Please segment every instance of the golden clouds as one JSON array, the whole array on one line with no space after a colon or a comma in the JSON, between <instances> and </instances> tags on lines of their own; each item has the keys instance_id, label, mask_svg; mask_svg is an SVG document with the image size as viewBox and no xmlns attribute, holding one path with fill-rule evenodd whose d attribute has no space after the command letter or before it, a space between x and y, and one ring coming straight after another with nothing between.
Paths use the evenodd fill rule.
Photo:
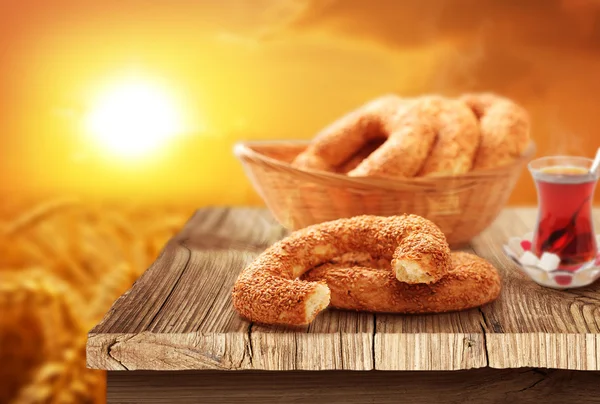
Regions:
<instances>
[{"instance_id":1,"label":"golden clouds","mask_svg":"<svg viewBox=\"0 0 600 404\"><path fill-rule=\"evenodd\" d=\"M348 35L372 38L393 47L425 46L434 41L452 41L459 44L476 41L482 36L502 42L516 42L520 45L557 47L570 49L596 47L600 40L600 28L596 23L600 15L600 1L523 0L434 0L412 1L378 0L367 2L359 0L313 0L293 22L291 26L297 29L309 29L322 28Z\"/></svg>"},{"instance_id":2,"label":"golden clouds","mask_svg":"<svg viewBox=\"0 0 600 404\"><path fill-rule=\"evenodd\" d=\"M425 48L435 45L442 46L446 51L440 53L440 69L447 78L433 80L434 84L457 81L451 85L461 89L465 87L493 87L508 91L516 80L533 79L527 91L532 92L539 91L535 84L537 71L554 69L556 65L583 58L593 62L600 59L600 1L534 0L525 1L475 0L436 0L414 1L377 0L370 2L355 0L332 0L324 2L315 0L295 19L290 28L302 31L319 30L342 37L365 38L398 52L416 48ZM434 91L438 88L425 89Z\"/></svg>"}]
</instances>

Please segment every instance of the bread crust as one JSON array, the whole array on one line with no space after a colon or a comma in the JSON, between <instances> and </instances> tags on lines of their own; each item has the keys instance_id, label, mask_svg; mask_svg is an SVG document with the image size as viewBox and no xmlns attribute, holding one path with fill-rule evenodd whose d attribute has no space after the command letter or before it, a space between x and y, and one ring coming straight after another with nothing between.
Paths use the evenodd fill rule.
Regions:
<instances>
[{"instance_id":1,"label":"bread crust","mask_svg":"<svg viewBox=\"0 0 600 404\"><path fill-rule=\"evenodd\" d=\"M325 281L331 292L331 306L340 309L388 313L437 313L464 310L492 302L499 296L501 288L501 279L497 271L489 262L475 255L463 252L452 252L451 257L451 268L448 274L436 283L411 285L397 281L392 270L384 261L372 259L362 259L351 262L343 260L323 265L310 271L304 275L303 279L311 281Z\"/></svg>"},{"instance_id":2,"label":"bread crust","mask_svg":"<svg viewBox=\"0 0 600 404\"><path fill-rule=\"evenodd\" d=\"M440 176L454 176L477 170L494 168L508 164L521 156L530 141L530 129L529 116L524 109L507 98L491 93L466 93L457 98L451 98L438 95L426 95L415 98L403 98L390 94L375 99L333 122L316 135L307 148L294 159L292 166L301 169L312 169L342 173L354 177L402 178Z\"/></svg>"},{"instance_id":3,"label":"bread crust","mask_svg":"<svg viewBox=\"0 0 600 404\"><path fill-rule=\"evenodd\" d=\"M232 292L234 308L243 316L253 321L268 324L281 324L298 325L310 323L318 313L330 304L330 290L325 281L312 281L299 279L303 274L316 267L352 253L361 252L386 261L395 269L395 282L424 283L433 283L443 278L450 269L450 251L443 233L431 221L415 215L406 215L386 217L365 215L317 224L295 232L286 238L276 243L260 255L240 273ZM403 271L407 264L411 265L410 271Z\"/></svg>"}]
</instances>

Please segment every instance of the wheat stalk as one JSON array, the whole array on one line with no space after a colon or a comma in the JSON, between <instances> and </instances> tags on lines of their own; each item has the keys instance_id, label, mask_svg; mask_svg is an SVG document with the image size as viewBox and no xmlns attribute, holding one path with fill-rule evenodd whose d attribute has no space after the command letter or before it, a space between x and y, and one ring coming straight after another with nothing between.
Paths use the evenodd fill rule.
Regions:
<instances>
[{"instance_id":1,"label":"wheat stalk","mask_svg":"<svg viewBox=\"0 0 600 404\"><path fill-rule=\"evenodd\" d=\"M105 204L75 202L71 200L56 200L40 204L20 215L0 222L0 344L0 379L4 380L0 387L0 402L35 403L104 402L104 373L90 370L85 368L85 343L87 330L101 319L112 304L154 260L166 242L184 223L190 215L192 209L139 206L112 206ZM21 343L1 344L15 340ZM1 350L8 345L13 347L9 350Z\"/></svg>"},{"instance_id":2,"label":"wheat stalk","mask_svg":"<svg viewBox=\"0 0 600 404\"><path fill-rule=\"evenodd\" d=\"M0 341L20 341L11 345L11 349L1 350L6 344L0 343L0 380L0 402L27 403L79 403L104 401L104 373L90 370L85 368L85 345L87 330L101 319L113 303L154 260L168 239L181 228L194 210L174 207L120 206L63 199L40 203L15 218L4 218L0 225Z\"/></svg>"},{"instance_id":3,"label":"wheat stalk","mask_svg":"<svg viewBox=\"0 0 600 404\"><path fill-rule=\"evenodd\" d=\"M13 235L22 230L30 227L43 220L49 216L57 212L66 207L71 206L77 202L73 199L62 199L60 200L56 200L45 202L26 212L13 221L8 223L3 226L3 233L7 235Z\"/></svg>"}]
</instances>

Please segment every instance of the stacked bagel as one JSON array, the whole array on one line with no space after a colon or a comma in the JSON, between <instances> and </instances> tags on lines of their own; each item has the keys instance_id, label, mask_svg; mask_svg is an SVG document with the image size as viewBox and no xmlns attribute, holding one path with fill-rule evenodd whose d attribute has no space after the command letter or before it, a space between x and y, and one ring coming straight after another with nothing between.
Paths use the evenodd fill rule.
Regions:
<instances>
[{"instance_id":1,"label":"stacked bagel","mask_svg":"<svg viewBox=\"0 0 600 404\"><path fill-rule=\"evenodd\" d=\"M491 93L467 93L455 99L438 95L427 95L415 98L404 98L391 94L370 101L331 124L318 133L305 150L296 157L292 164L295 168L321 170L340 173L355 177L370 177L401 178L460 175L473 171L499 167L509 164L522 155L530 141L530 127L529 116L523 108L507 98Z\"/></svg>"},{"instance_id":2,"label":"stacked bagel","mask_svg":"<svg viewBox=\"0 0 600 404\"><path fill-rule=\"evenodd\" d=\"M328 307L350 310L391 313L437 313L463 310L487 304L498 297L501 287L501 279L496 269L483 258L463 252L451 252L444 234L433 222L417 215L381 216L363 215L316 224L294 232L273 245L260 255L241 272L236 281L232 293L233 305L240 315L252 321L265 324L303 325L312 322L318 314Z\"/></svg>"}]
</instances>

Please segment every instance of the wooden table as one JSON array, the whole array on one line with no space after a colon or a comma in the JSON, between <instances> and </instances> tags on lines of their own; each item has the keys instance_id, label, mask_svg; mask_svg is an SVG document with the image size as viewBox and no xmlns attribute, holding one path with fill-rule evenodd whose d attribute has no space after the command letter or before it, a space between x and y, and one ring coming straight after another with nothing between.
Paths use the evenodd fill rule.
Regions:
<instances>
[{"instance_id":1,"label":"wooden table","mask_svg":"<svg viewBox=\"0 0 600 404\"><path fill-rule=\"evenodd\" d=\"M503 277L503 289L499 300L484 307L456 313L432 315L388 315L327 310L306 328L269 327L253 324L239 317L231 308L231 288L240 270L264 249L286 234L266 210L250 208L209 208L198 211L179 234L168 242L160 256L128 292L118 299L102 321L90 332L87 347L87 367L108 370L108 403L227 402L391 402L532 402L543 399L545 403L600 402L600 293L598 284L576 290L558 291L540 287L525 277L501 251L501 244L511 236L524 234L534 226L536 211L528 208L504 210L492 226L471 242L470 249L489 260L500 270Z\"/></svg>"}]
</instances>

